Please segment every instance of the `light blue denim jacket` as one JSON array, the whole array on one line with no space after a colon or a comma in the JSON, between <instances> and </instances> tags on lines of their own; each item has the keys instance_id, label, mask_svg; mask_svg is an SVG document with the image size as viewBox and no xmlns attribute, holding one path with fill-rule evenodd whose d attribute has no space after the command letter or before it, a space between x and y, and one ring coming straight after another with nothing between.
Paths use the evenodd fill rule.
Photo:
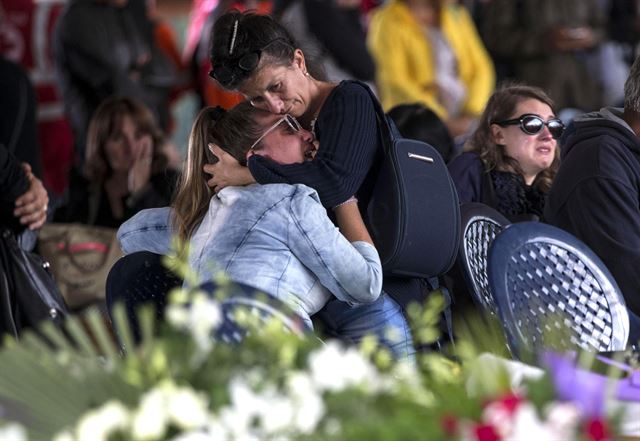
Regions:
<instances>
[{"instance_id":1,"label":"light blue denim jacket","mask_svg":"<svg viewBox=\"0 0 640 441\"><path fill-rule=\"evenodd\" d=\"M196 271L202 281L208 280L219 270L225 271L232 280L251 286L285 301L311 325L309 317L323 307L332 294L351 305L374 302L382 291L382 270L377 250L367 242L348 242L327 216L315 190L301 184L257 184L244 187L227 187L211 199L208 212L191 238L189 261L191 268ZM138 251L148 251L167 255L174 230L170 224L170 207L143 210L122 225L117 233L122 249L126 254Z\"/></svg>"}]
</instances>

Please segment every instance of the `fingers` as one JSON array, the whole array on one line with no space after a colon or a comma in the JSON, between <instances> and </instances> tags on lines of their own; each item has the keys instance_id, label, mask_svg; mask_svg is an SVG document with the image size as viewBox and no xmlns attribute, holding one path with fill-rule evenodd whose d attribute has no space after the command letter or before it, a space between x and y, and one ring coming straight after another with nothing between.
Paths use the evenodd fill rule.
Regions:
<instances>
[{"instance_id":1,"label":"fingers","mask_svg":"<svg viewBox=\"0 0 640 441\"><path fill-rule=\"evenodd\" d=\"M233 157L223 150L217 145L209 142L208 146L210 151L217 157L218 157L219 161L223 161L224 159L233 158Z\"/></svg>"},{"instance_id":2,"label":"fingers","mask_svg":"<svg viewBox=\"0 0 640 441\"><path fill-rule=\"evenodd\" d=\"M29 163L23 162L22 165L24 171L28 176L31 175L32 175L32 169Z\"/></svg>"},{"instance_id":3,"label":"fingers","mask_svg":"<svg viewBox=\"0 0 640 441\"><path fill-rule=\"evenodd\" d=\"M43 225L46 220L47 210L45 208L37 211L28 215L24 216L20 218L20 223L23 225L27 225L29 229L35 229L39 228Z\"/></svg>"},{"instance_id":4,"label":"fingers","mask_svg":"<svg viewBox=\"0 0 640 441\"><path fill-rule=\"evenodd\" d=\"M203 166L203 170L205 174L211 175L213 177L215 172L217 169L216 164L210 164L208 163Z\"/></svg>"},{"instance_id":5,"label":"fingers","mask_svg":"<svg viewBox=\"0 0 640 441\"><path fill-rule=\"evenodd\" d=\"M14 210L14 216L21 218L24 216L40 211L46 211L48 206L48 196L44 190L35 194L35 197L31 197L28 199L23 199L24 203L18 206L18 204ZM33 191L28 193L34 193Z\"/></svg>"},{"instance_id":6,"label":"fingers","mask_svg":"<svg viewBox=\"0 0 640 441\"><path fill-rule=\"evenodd\" d=\"M25 193L16 199L15 204L16 208L19 208L25 206L34 202L37 198L38 197L37 192L30 187L30 189ZM14 215L16 214L14 210Z\"/></svg>"},{"instance_id":7,"label":"fingers","mask_svg":"<svg viewBox=\"0 0 640 441\"><path fill-rule=\"evenodd\" d=\"M30 179L31 184L29 190L17 199L15 203L14 216L19 218L21 224L28 225L30 229L39 228L46 218L47 209L49 200L48 195L40 180L32 176Z\"/></svg>"}]
</instances>

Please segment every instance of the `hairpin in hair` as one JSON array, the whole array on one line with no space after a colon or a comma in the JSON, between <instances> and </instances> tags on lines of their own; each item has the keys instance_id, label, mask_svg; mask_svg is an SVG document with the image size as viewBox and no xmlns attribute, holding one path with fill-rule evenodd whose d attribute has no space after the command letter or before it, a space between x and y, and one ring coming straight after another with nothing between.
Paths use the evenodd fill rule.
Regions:
<instances>
[{"instance_id":1,"label":"hairpin in hair","mask_svg":"<svg viewBox=\"0 0 640 441\"><path fill-rule=\"evenodd\" d=\"M232 34L229 51L229 55L232 55L233 53L234 48L238 29L239 21L237 18L234 23Z\"/></svg>"}]
</instances>

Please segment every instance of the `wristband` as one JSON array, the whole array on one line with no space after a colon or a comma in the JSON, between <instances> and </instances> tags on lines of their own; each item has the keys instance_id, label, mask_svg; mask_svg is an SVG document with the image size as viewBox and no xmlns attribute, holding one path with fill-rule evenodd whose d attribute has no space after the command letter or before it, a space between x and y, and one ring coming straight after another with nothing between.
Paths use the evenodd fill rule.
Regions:
<instances>
[{"instance_id":1,"label":"wristband","mask_svg":"<svg viewBox=\"0 0 640 441\"><path fill-rule=\"evenodd\" d=\"M356 204L358 201L358 199L354 196L353 196L343 202L338 204L331 209L335 211L338 207L339 207L346 204L355 202Z\"/></svg>"}]
</instances>

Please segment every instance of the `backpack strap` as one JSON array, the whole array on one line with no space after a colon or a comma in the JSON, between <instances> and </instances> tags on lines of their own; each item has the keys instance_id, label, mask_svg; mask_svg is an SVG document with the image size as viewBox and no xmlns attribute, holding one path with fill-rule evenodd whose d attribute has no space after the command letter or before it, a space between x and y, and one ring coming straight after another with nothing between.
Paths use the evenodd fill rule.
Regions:
<instances>
[{"instance_id":1,"label":"backpack strap","mask_svg":"<svg viewBox=\"0 0 640 441\"><path fill-rule=\"evenodd\" d=\"M386 154L390 147L393 139L402 137L395 124L386 115L377 97L366 83L358 80L350 80L354 83L358 84L363 87L370 97L378 120L378 129L381 136L383 147Z\"/></svg>"}]
</instances>

